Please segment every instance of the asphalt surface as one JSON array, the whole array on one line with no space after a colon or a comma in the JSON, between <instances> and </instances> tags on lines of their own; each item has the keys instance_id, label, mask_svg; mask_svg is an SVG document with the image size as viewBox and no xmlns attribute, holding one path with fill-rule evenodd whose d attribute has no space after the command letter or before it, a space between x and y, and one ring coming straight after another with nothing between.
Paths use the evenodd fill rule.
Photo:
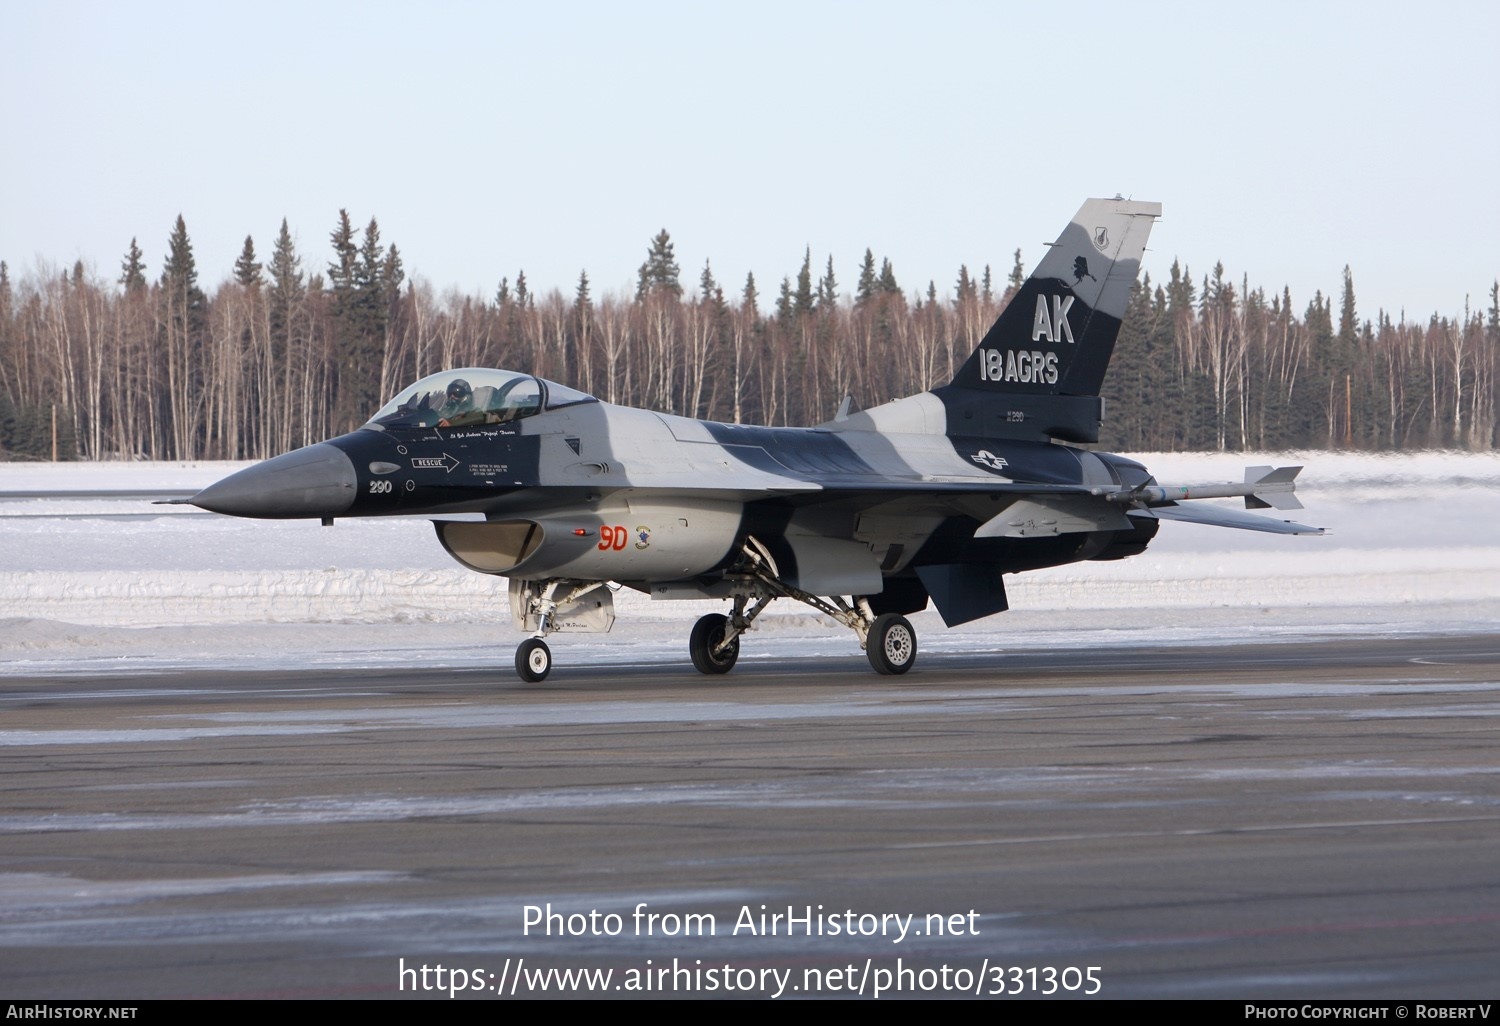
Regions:
<instances>
[{"instance_id":1,"label":"asphalt surface","mask_svg":"<svg viewBox=\"0 0 1500 1026\"><path fill-rule=\"evenodd\" d=\"M681 664L558 669L545 685L522 685L497 650L496 669L198 674L4 681L0 698L0 998L402 997L542 993L716 997L902 994L1202 998L1494 998L1500 985L1500 635L924 657L906 678L879 678L856 658L776 669L760 663L712 680ZM553 968L610 971L587 981L538 977Z\"/></svg>"}]
</instances>

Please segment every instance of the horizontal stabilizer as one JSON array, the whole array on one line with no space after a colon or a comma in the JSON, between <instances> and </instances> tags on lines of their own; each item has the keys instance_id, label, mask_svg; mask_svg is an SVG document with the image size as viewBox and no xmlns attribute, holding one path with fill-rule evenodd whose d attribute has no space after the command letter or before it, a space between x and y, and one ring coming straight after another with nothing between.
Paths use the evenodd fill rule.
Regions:
<instances>
[{"instance_id":1,"label":"horizontal stabilizer","mask_svg":"<svg viewBox=\"0 0 1500 1026\"><path fill-rule=\"evenodd\" d=\"M1218 506L1196 506L1170 505L1141 510L1131 510L1130 517L1147 517L1287 535L1322 535L1328 533L1322 528L1315 528L1289 521L1282 521L1263 516L1253 515Z\"/></svg>"}]
</instances>

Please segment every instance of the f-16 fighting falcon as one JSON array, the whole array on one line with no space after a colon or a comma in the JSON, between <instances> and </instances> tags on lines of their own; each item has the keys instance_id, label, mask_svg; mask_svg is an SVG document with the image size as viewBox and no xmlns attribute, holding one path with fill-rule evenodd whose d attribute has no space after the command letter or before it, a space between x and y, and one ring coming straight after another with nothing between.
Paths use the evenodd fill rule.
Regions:
<instances>
[{"instance_id":1,"label":"f-16 fighting falcon","mask_svg":"<svg viewBox=\"0 0 1500 1026\"><path fill-rule=\"evenodd\" d=\"M394 515L429 517L445 550L470 570L507 577L514 623L530 636L516 650L516 669L527 682L546 679L553 662L545 637L560 631L609 631L614 623L613 589L624 585L657 598L718 600L729 605L696 621L688 645L693 665L704 674L725 674L735 665L743 636L774 599L802 601L852 630L876 672L903 675L917 660L917 635L906 617L932 603L949 628L1008 609L1004 576L1084 560L1115 560L1143 552L1165 519L1287 534L1322 533L1317 529L1188 500L1243 496L1247 508L1300 509L1292 490L1299 467L1247 469L1243 484L1161 485L1135 460L1082 448L1096 441L1103 414L1102 383L1159 204L1115 198L1087 200L949 384L860 412L844 407L831 422L808 428L776 428L712 422L608 404L570 387L512 370L464 368L427 376L397 394L360 429L244 469L187 500L206 510L245 517L322 519Z\"/></svg>"}]
</instances>

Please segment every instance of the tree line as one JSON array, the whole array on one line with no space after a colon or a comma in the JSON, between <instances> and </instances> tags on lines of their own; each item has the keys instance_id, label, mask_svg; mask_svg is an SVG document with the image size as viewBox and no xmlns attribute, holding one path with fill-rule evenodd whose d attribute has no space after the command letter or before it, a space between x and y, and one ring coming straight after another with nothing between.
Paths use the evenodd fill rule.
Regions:
<instances>
[{"instance_id":1,"label":"tree line","mask_svg":"<svg viewBox=\"0 0 1500 1026\"><path fill-rule=\"evenodd\" d=\"M260 459L355 428L404 384L442 369L479 365L523 370L583 389L608 401L724 421L805 426L830 419L846 393L864 407L945 383L973 350L1025 274L1020 249L1004 282L961 266L951 289L904 290L889 260L866 251L851 293L842 291L831 258L818 270L811 253L766 296L753 276L726 291L706 261L694 287L687 287L666 230L651 240L632 295L594 296L585 271L570 292L533 290L522 271L501 280L493 297L443 293L406 275L397 246L384 244L375 218L359 231L342 210L329 237L331 257L309 270L284 220L264 263L249 236L228 278L209 295L201 288L186 224L176 219L160 276L151 276L133 238L115 278L105 281L78 262L71 271L39 270L16 281L0 260L0 458ZM1335 300L1319 291L1299 312L1291 296L1227 279L1221 265L1199 278L1175 262L1162 282L1143 277L1134 290L1104 389L1107 410L1101 445L1119 450L1496 448L1500 373L1500 283L1491 284L1487 309L1414 322L1382 312L1361 320L1348 267Z\"/></svg>"}]
</instances>

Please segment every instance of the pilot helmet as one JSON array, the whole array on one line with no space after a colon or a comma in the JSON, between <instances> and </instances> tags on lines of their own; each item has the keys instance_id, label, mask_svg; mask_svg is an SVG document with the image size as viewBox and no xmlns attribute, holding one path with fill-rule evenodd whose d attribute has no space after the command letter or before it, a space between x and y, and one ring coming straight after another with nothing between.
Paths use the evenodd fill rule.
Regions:
<instances>
[{"instance_id":1,"label":"pilot helmet","mask_svg":"<svg viewBox=\"0 0 1500 1026\"><path fill-rule=\"evenodd\" d=\"M470 400L472 396L472 388L465 379L460 378L452 381L447 388L446 394L448 402L461 402Z\"/></svg>"}]
</instances>

